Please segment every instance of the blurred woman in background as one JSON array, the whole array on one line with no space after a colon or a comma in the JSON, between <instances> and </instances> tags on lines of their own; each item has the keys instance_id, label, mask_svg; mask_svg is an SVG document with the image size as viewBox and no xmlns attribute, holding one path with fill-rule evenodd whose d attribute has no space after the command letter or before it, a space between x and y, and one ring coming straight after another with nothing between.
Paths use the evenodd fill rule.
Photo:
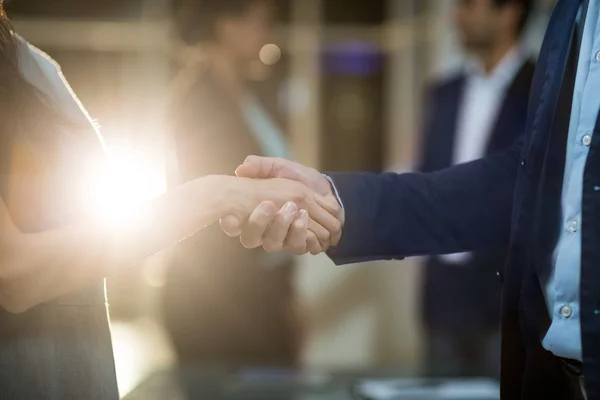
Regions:
<instances>
[{"instance_id":1,"label":"blurred woman in background","mask_svg":"<svg viewBox=\"0 0 600 400\"><path fill-rule=\"evenodd\" d=\"M180 245L169 271L164 294L164 305L167 312L166 323L182 366L215 365L231 368L256 367L297 367L302 330L293 285L293 259L287 255L265 253L262 249L249 251L233 240L229 240L217 228L210 228L186 243ZM175 102L173 109L174 133L178 162L179 184L207 174L230 174L250 153L287 158L289 154L287 141L272 117L250 91L246 80L251 62L259 60L259 52L269 39L276 2L271 0L186 0L180 11L179 27L183 39L193 47L191 61L174 80Z\"/></svg>"},{"instance_id":2,"label":"blurred woman in background","mask_svg":"<svg viewBox=\"0 0 600 400\"><path fill-rule=\"evenodd\" d=\"M94 171L104 166L104 152L100 135L64 80L56 63L13 33L0 1L0 167L0 398L5 399L82 399L117 400L118 394L107 314L103 277L117 270L134 264L232 213L243 220L264 200L271 200L277 207L292 199L318 220L317 198L300 185L284 180L251 180L225 176L209 176L195 179L139 207L144 217L114 224L95 216L95 205L89 197L107 192L93 190ZM321 222L326 225L330 216L325 212ZM305 217L297 220L301 224L309 223Z\"/></svg>"}]
</instances>

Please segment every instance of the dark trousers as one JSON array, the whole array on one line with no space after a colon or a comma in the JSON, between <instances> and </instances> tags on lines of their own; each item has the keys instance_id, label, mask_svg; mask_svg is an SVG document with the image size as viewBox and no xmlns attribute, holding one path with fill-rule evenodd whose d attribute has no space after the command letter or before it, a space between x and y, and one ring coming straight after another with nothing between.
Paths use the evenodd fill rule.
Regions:
<instances>
[{"instance_id":1,"label":"dark trousers","mask_svg":"<svg viewBox=\"0 0 600 400\"><path fill-rule=\"evenodd\" d=\"M429 377L441 377L445 378L464 377L487 377L498 379L500 367L500 336L498 331L478 331L457 333L438 331L427 332L425 347L425 374Z\"/></svg>"}]
</instances>

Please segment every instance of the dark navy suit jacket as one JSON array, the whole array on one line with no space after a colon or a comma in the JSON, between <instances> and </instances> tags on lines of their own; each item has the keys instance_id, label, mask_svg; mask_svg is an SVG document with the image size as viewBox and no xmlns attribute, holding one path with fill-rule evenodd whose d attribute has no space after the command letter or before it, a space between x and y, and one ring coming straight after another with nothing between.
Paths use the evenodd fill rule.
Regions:
<instances>
[{"instance_id":1,"label":"dark navy suit jacket","mask_svg":"<svg viewBox=\"0 0 600 400\"><path fill-rule=\"evenodd\" d=\"M469 333L478 334L483 330L495 332L499 328L500 312L500 295L501 285L495 274L506 262L506 246L474 252L465 265L454 265L436 257L429 257L425 264L422 295L422 316L424 325L431 330L457 334ZM464 72L430 86L427 92L425 104L423 129L421 141L420 155L416 170L420 172L433 172L449 167L453 164L453 156L456 148L457 124L467 79ZM492 126L485 148L486 155L509 148L525 131L529 93L534 71L534 63L525 62L512 79L507 88Z\"/></svg>"},{"instance_id":2,"label":"dark navy suit jacket","mask_svg":"<svg viewBox=\"0 0 600 400\"><path fill-rule=\"evenodd\" d=\"M339 192L346 211L346 222L341 243L329 254L337 264L380 259L397 259L409 256L437 254L477 250L507 245L507 264L500 274L502 283L502 356L501 381L502 399L569 399L568 383L561 369L562 364L540 345L550 323L540 282L549 271L560 224L560 202L568 126L574 78L572 38L580 2L576 0L560 0L554 10L539 57L530 93L526 134L507 150L490 155L480 160L431 173L390 174L350 173L330 174ZM596 126L583 178L583 220L590 221L582 232L581 286L580 297L584 372L590 400L600 400L600 191L594 188L600 187L600 126Z\"/></svg>"}]
</instances>

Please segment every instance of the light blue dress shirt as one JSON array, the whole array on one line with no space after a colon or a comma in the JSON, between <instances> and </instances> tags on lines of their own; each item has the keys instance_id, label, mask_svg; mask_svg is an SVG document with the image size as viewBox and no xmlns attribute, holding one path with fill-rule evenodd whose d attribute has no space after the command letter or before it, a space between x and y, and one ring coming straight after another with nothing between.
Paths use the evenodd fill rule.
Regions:
<instances>
[{"instance_id":1,"label":"light blue dress shirt","mask_svg":"<svg viewBox=\"0 0 600 400\"><path fill-rule=\"evenodd\" d=\"M600 0L585 1L580 12L579 24L585 23L581 40L569 129L562 195L561 231L553 256L553 270L545 286L546 301L552 321L551 325L543 340L543 347L559 357L582 360L579 293L580 289L581 239L582 218L582 193L584 169L600 105ZM587 15L583 17L587 6Z\"/></svg>"}]
</instances>

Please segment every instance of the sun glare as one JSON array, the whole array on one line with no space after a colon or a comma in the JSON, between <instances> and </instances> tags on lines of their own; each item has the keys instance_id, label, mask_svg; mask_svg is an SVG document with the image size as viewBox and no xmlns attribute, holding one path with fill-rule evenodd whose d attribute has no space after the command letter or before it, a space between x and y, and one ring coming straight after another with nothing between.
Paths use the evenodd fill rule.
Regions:
<instances>
[{"instance_id":1,"label":"sun glare","mask_svg":"<svg viewBox=\"0 0 600 400\"><path fill-rule=\"evenodd\" d=\"M95 218L105 222L119 226L125 226L134 219L143 218L144 204L149 200L163 193L166 188L164 173L160 166L140 153L123 147L107 149L107 164L98 170L92 186L92 208Z\"/></svg>"}]
</instances>

